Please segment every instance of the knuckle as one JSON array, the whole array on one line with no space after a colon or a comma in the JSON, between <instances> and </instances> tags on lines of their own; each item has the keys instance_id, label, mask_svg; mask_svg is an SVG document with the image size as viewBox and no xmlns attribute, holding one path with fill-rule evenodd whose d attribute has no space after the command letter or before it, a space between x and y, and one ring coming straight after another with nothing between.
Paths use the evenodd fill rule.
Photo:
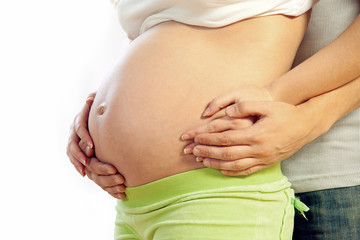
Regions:
<instances>
[{"instance_id":1,"label":"knuckle","mask_svg":"<svg viewBox=\"0 0 360 240\"><path fill-rule=\"evenodd\" d=\"M262 142L263 142L263 136L260 134L256 134L249 136L249 137L253 143L258 144Z\"/></svg>"},{"instance_id":2,"label":"knuckle","mask_svg":"<svg viewBox=\"0 0 360 240\"><path fill-rule=\"evenodd\" d=\"M68 146L76 141L74 139L74 134L72 133L70 133L68 137Z\"/></svg>"},{"instance_id":3,"label":"knuckle","mask_svg":"<svg viewBox=\"0 0 360 240\"><path fill-rule=\"evenodd\" d=\"M106 187L102 187L103 190L107 192L111 195L113 194L117 194L118 192L116 188L115 187L113 188Z\"/></svg>"},{"instance_id":4,"label":"knuckle","mask_svg":"<svg viewBox=\"0 0 360 240\"><path fill-rule=\"evenodd\" d=\"M91 174L93 179L92 179L95 183L101 187L105 187L107 186L106 182L103 177L93 173Z\"/></svg>"},{"instance_id":5,"label":"knuckle","mask_svg":"<svg viewBox=\"0 0 360 240\"><path fill-rule=\"evenodd\" d=\"M105 174L109 175L114 174L116 173L112 167L106 167L104 170Z\"/></svg>"},{"instance_id":6,"label":"knuckle","mask_svg":"<svg viewBox=\"0 0 360 240\"><path fill-rule=\"evenodd\" d=\"M120 193L116 195L117 197L118 198L122 200L126 199L126 194L124 193Z\"/></svg>"},{"instance_id":7,"label":"knuckle","mask_svg":"<svg viewBox=\"0 0 360 240\"><path fill-rule=\"evenodd\" d=\"M194 140L195 142L200 144L205 143L206 143L206 138L200 135L196 136L195 136Z\"/></svg>"},{"instance_id":8,"label":"knuckle","mask_svg":"<svg viewBox=\"0 0 360 240\"><path fill-rule=\"evenodd\" d=\"M94 159L92 158L87 158L87 162L86 167L89 171L96 172L96 167L94 165Z\"/></svg>"},{"instance_id":9,"label":"knuckle","mask_svg":"<svg viewBox=\"0 0 360 240\"><path fill-rule=\"evenodd\" d=\"M206 147L199 147L197 148L200 154L200 156L204 156L206 157L210 155L211 153L210 149Z\"/></svg>"},{"instance_id":10,"label":"knuckle","mask_svg":"<svg viewBox=\"0 0 360 240\"><path fill-rule=\"evenodd\" d=\"M231 123L234 128L243 128L248 127L252 125L252 121L249 119L233 119Z\"/></svg>"},{"instance_id":11,"label":"knuckle","mask_svg":"<svg viewBox=\"0 0 360 240\"><path fill-rule=\"evenodd\" d=\"M221 166L220 162L216 160L212 159L205 159L203 162L206 167L219 169Z\"/></svg>"},{"instance_id":12,"label":"knuckle","mask_svg":"<svg viewBox=\"0 0 360 240\"><path fill-rule=\"evenodd\" d=\"M225 175L230 176L236 176L238 172L237 171L229 170L224 170L221 172Z\"/></svg>"},{"instance_id":13,"label":"knuckle","mask_svg":"<svg viewBox=\"0 0 360 240\"><path fill-rule=\"evenodd\" d=\"M231 119L230 124L233 128L238 127L241 125L241 121L238 120L240 119Z\"/></svg>"},{"instance_id":14,"label":"knuckle","mask_svg":"<svg viewBox=\"0 0 360 240\"><path fill-rule=\"evenodd\" d=\"M206 148L204 148L203 151L203 155L208 156L212 155L211 154L211 153L210 149Z\"/></svg>"},{"instance_id":15,"label":"knuckle","mask_svg":"<svg viewBox=\"0 0 360 240\"><path fill-rule=\"evenodd\" d=\"M241 162L242 161L234 161L233 164L233 170L242 170L243 166Z\"/></svg>"},{"instance_id":16,"label":"knuckle","mask_svg":"<svg viewBox=\"0 0 360 240\"><path fill-rule=\"evenodd\" d=\"M266 146L261 146L261 148L257 149L257 155L263 157L265 157L271 155L272 150L271 149L271 148L265 145Z\"/></svg>"},{"instance_id":17,"label":"knuckle","mask_svg":"<svg viewBox=\"0 0 360 240\"><path fill-rule=\"evenodd\" d=\"M214 165L211 160L210 162L208 159L204 159L203 162L204 166L207 167L211 167L209 168L214 167Z\"/></svg>"},{"instance_id":18,"label":"knuckle","mask_svg":"<svg viewBox=\"0 0 360 240\"><path fill-rule=\"evenodd\" d=\"M78 122L77 121L74 125L74 128L77 134L79 132L81 128L81 124Z\"/></svg>"},{"instance_id":19,"label":"knuckle","mask_svg":"<svg viewBox=\"0 0 360 240\"><path fill-rule=\"evenodd\" d=\"M208 132L212 132L216 131L217 128L216 128L215 124L211 123L209 123L208 125L207 123L206 129Z\"/></svg>"},{"instance_id":20,"label":"knuckle","mask_svg":"<svg viewBox=\"0 0 360 240\"><path fill-rule=\"evenodd\" d=\"M79 161L80 161L81 158L82 160L83 154L83 153L79 151L75 151L77 152L73 152L75 153L73 154L76 160Z\"/></svg>"},{"instance_id":21,"label":"knuckle","mask_svg":"<svg viewBox=\"0 0 360 240\"><path fill-rule=\"evenodd\" d=\"M75 158L76 159L78 159L78 154L75 148L74 144L72 144L68 146L67 150L68 156L71 156Z\"/></svg>"},{"instance_id":22,"label":"knuckle","mask_svg":"<svg viewBox=\"0 0 360 240\"><path fill-rule=\"evenodd\" d=\"M97 181L96 180L98 179L95 179L93 173L89 171L86 169L85 172L86 170L86 174L90 180L94 181L95 183L99 185Z\"/></svg>"},{"instance_id":23,"label":"knuckle","mask_svg":"<svg viewBox=\"0 0 360 240\"><path fill-rule=\"evenodd\" d=\"M227 160L232 160L233 158L233 153L229 150L227 149L223 151L221 155L222 159Z\"/></svg>"},{"instance_id":24,"label":"knuckle","mask_svg":"<svg viewBox=\"0 0 360 240\"><path fill-rule=\"evenodd\" d=\"M119 175L114 175L115 176L112 176L111 180L114 184L115 182L115 186L117 184L122 184L123 182L121 178L122 177L117 176Z\"/></svg>"},{"instance_id":25,"label":"knuckle","mask_svg":"<svg viewBox=\"0 0 360 240\"><path fill-rule=\"evenodd\" d=\"M254 172L253 169L254 168L249 168L244 170L241 172L245 175L250 175Z\"/></svg>"},{"instance_id":26,"label":"knuckle","mask_svg":"<svg viewBox=\"0 0 360 240\"><path fill-rule=\"evenodd\" d=\"M116 192L121 193L125 192L125 186L123 185L119 185L121 186L116 186Z\"/></svg>"},{"instance_id":27,"label":"knuckle","mask_svg":"<svg viewBox=\"0 0 360 240\"><path fill-rule=\"evenodd\" d=\"M230 145L232 144L232 140L229 136L225 135L220 135L218 138L219 143L222 145Z\"/></svg>"},{"instance_id":28,"label":"knuckle","mask_svg":"<svg viewBox=\"0 0 360 240\"><path fill-rule=\"evenodd\" d=\"M73 158L74 162L78 162L79 160L78 154L75 153L77 152L74 152L71 148L67 148L67 149L66 153L69 159L72 160Z\"/></svg>"}]
</instances>

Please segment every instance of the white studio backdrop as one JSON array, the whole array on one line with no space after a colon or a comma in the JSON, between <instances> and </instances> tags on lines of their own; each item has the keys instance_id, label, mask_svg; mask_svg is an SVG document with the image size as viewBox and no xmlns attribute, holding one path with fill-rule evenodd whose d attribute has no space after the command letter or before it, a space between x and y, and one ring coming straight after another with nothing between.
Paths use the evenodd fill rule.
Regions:
<instances>
[{"instance_id":1,"label":"white studio backdrop","mask_svg":"<svg viewBox=\"0 0 360 240\"><path fill-rule=\"evenodd\" d=\"M109 72L117 59L122 53L128 42L116 19L115 11L109 0L68 0L56 1L48 0L18 1L0 0L0 7L0 172L0 240L34 239L39 240L76 240L80 239L93 240L105 240L113 238L116 200L106 193L87 178L82 178L72 166L66 155L66 147L69 129L75 115L80 109L89 93L96 90L101 81Z\"/></svg>"}]
</instances>

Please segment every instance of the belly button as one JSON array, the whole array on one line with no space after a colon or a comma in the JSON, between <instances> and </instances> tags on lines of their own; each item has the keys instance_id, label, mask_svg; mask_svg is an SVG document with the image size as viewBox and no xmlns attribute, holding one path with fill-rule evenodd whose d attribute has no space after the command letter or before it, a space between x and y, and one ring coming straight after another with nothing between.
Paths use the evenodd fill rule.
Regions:
<instances>
[{"instance_id":1,"label":"belly button","mask_svg":"<svg viewBox=\"0 0 360 240\"><path fill-rule=\"evenodd\" d=\"M106 109L105 105L101 105L100 107L99 105L98 111L98 115L103 115L104 114Z\"/></svg>"}]
</instances>

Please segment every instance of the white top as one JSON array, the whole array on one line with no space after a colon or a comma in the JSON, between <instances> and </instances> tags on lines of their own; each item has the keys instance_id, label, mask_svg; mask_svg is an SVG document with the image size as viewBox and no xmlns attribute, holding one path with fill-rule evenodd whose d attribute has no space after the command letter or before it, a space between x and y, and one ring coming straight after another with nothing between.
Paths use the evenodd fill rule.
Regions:
<instances>
[{"instance_id":1,"label":"white top","mask_svg":"<svg viewBox=\"0 0 360 240\"><path fill-rule=\"evenodd\" d=\"M150 28L162 22L172 20L186 24L213 28L225 26L238 21L248 18L280 14L291 16L298 16L306 12L315 4L320 0L120 0L117 6L118 16L119 21L122 27L127 34L129 39L134 39Z\"/></svg>"}]
</instances>

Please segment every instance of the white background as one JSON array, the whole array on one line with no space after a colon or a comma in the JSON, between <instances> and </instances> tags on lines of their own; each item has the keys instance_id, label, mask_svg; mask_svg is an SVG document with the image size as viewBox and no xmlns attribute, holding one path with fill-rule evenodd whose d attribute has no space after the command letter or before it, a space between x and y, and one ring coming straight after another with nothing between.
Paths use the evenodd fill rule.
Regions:
<instances>
[{"instance_id":1,"label":"white background","mask_svg":"<svg viewBox=\"0 0 360 240\"><path fill-rule=\"evenodd\" d=\"M100 82L107 74L127 43L125 36L117 22L114 9L109 0L63 0L59 1L47 0L0 0L0 162L0 239L5 240L22 239L50 240L64 239L71 240L75 239L100 240L112 239L115 214L114 208L116 201L87 178L82 178L71 165L66 155L66 149L69 127L75 115L79 111L89 92L96 90Z\"/></svg>"}]
</instances>

